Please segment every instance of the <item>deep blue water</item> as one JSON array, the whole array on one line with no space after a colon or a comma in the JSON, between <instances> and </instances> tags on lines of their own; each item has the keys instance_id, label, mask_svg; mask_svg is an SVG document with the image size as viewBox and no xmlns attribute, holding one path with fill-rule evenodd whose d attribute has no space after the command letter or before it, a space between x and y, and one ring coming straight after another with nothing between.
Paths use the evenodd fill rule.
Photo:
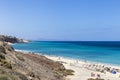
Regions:
<instances>
[{"instance_id":1,"label":"deep blue water","mask_svg":"<svg viewBox=\"0 0 120 80\"><path fill-rule=\"evenodd\" d=\"M113 42L115 41L104 42L96 41L98 42L92 41L33 41L33 42L18 44L13 45L14 48L17 49L30 51L44 54L51 55L61 56L66 57L85 60L84 59L91 61L106 63L118 65L120 65L120 42Z\"/></svg>"}]
</instances>

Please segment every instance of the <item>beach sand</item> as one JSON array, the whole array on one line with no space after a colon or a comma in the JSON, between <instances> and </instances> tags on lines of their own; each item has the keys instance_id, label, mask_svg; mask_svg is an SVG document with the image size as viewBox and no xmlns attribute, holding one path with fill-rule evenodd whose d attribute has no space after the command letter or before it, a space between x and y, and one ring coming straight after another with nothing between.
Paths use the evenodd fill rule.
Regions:
<instances>
[{"instance_id":1,"label":"beach sand","mask_svg":"<svg viewBox=\"0 0 120 80\"><path fill-rule=\"evenodd\" d=\"M101 78L105 80L120 80L119 76L120 74L118 71L116 74L109 73L111 72L106 72L104 73L94 70L94 67L89 69L88 70L89 67L89 65L87 69L85 66L87 65L94 64L89 62L88 64L88 62L80 61L72 59L65 58L63 57L59 57L53 56L43 55L50 59L55 60L53 61L58 61L62 62L66 69L70 69L75 71L74 75L72 76L68 76L67 79L70 80L87 80L89 78L97 78L97 75L100 75ZM120 69L120 67L116 66L106 65L108 66L112 67L110 68L115 68ZM91 77L91 73L96 75L94 76L96 77ZM99 64L101 65L105 65L106 64Z\"/></svg>"},{"instance_id":2,"label":"beach sand","mask_svg":"<svg viewBox=\"0 0 120 80\"><path fill-rule=\"evenodd\" d=\"M74 75L70 76L68 76L67 75L66 80L88 80L88 78L94 78L94 79L98 77L97 75L99 74L101 76L99 77L105 80L120 80L120 67L118 66L111 65L100 63L90 62L86 61L82 61L74 59L62 57L56 56L47 55L43 55L44 56L54 61L58 61L62 63L65 67L66 69L70 69L74 71ZM109 71L106 71L105 67L106 68L107 66L107 69L118 69L118 71L115 71L118 73L114 74ZM101 67L98 69L102 69L104 72L105 73L96 70L95 64L96 65L100 65L97 67ZM25 54L32 53L32 52L25 51L19 50L15 50L18 51L25 53ZM93 74L96 76L91 76L91 74ZM42 54L39 53L38 55L42 55L43 54L41 53ZM32 54L36 54L38 53L34 53ZM104 69L103 67L104 65Z\"/></svg>"}]
</instances>

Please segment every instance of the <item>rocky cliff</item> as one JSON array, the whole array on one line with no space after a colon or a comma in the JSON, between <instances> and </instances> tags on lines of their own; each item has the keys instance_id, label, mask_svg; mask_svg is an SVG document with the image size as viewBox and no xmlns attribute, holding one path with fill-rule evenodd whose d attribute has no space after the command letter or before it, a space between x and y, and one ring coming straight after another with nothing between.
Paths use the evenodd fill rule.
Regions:
<instances>
[{"instance_id":1,"label":"rocky cliff","mask_svg":"<svg viewBox=\"0 0 120 80\"><path fill-rule=\"evenodd\" d=\"M2 35L0 35L0 41L3 41L11 43L22 43L29 42L29 40L20 39L12 36Z\"/></svg>"},{"instance_id":2,"label":"rocky cliff","mask_svg":"<svg viewBox=\"0 0 120 80\"><path fill-rule=\"evenodd\" d=\"M65 69L63 65L58 62L55 62L51 60L46 58L46 57L40 55L28 53L29 54L24 54L20 52L15 51L14 48L9 45L5 42L1 42L0 40L0 80L64 80L64 78L67 74L66 73L67 70Z\"/></svg>"}]
</instances>

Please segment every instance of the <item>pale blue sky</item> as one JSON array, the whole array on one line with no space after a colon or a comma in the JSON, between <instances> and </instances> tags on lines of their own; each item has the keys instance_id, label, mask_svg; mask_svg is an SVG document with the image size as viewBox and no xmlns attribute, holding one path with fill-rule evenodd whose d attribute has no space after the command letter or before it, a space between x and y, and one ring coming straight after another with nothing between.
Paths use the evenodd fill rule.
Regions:
<instances>
[{"instance_id":1,"label":"pale blue sky","mask_svg":"<svg viewBox=\"0 0 120 80\"><path fill-rule=\"evenodd\" d=\"M1 34L4 34L16 36L22 38L38 40L76 40L81 41L88 40L86 41L93 40L91 41L99 40L97 41L106 40L116 40L120 41L120 0L0 0L0 30Z\"/></svg>"}]
</instances>

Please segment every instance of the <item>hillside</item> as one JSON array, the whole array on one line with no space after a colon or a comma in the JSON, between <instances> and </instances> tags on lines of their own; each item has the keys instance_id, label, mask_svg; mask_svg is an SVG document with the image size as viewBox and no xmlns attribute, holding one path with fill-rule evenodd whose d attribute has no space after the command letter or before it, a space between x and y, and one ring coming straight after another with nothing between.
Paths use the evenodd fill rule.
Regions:
<instances>
[{"instance_id":1,"label":"hillside","mask_svg":"<svg viewBox=\"0 0 120 80\"><path fill-rule=\"evenodd\" d=\"M29 54L24 54L20 52L15 51L14 48L9 45L4 41L5 42L1 41L0 42L0 80L64 80L64 77L67 76L66 71L67 71L64 67L63 65L58 62L55 62L51 60L46 58L46 57L40 55L28 53Z\"/></svg>"}]
</instances>

